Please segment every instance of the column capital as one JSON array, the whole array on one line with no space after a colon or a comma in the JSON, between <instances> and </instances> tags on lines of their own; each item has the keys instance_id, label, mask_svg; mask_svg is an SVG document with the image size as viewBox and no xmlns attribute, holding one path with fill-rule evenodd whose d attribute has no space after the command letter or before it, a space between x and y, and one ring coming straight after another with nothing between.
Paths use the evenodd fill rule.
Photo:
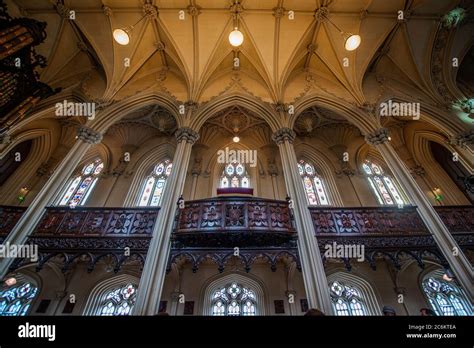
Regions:
<instances>
[{"instance_id":1,"label":"column capital","mask_svg":"<svg viewBox=\"0 0 474 348\"><path fill-rule=\"evenodd\" d=\"M83 125L77 128L77 138L80 140L89 144L96 144L101 142L103 137L101 133L94 130L93 129Z\"/></svg>"},{"instance_id":2,"label":"column capital","mask_svg":"<svg viewBox=\"0 0 474 348\"><path fill-rule=\"evenodd\" d=\"M272 140L276 142L279 145L283 143L285 141L287 141L292 144L296 136L296 133L291 129L286 127L278 129L276 132L274 132L272 136Z\"/></svg>"},{"instance_id":3,"label":"column capital","mask_svg":"<svg viewBox=\"0 0 474 348\"><path fill-rule=\"evenodd\" d=\"M389 132L387 128L380 128L370 133L366 134L365 138L366 142L370 144L371 145L379 145L384 143L388 141L389 139Z\"/></svg>"},{"instance_id":4,"label":"column capital","mask_svg":"<svg viewBox=\"0 0 474 348\"><path fill-rule=\"evenodd\" d=\"M466 145L470 145L474 144L474 130L472 129L458 134L450 139L450 144L455 145L462 147L465 147Z\"/></svg>"},{"instance_id":5,"label":"column capital","mask_svg":"<svg viewBox=\"0 0 474 348\"><path fill-rule=\"evenodd\" d=\"M193 144L199 139L199 134L195 131L192 129L188 127L181 127L176 131L175 135L177 139L178 143L185 141L188 143Z\"/></svg>"}]
</instances>

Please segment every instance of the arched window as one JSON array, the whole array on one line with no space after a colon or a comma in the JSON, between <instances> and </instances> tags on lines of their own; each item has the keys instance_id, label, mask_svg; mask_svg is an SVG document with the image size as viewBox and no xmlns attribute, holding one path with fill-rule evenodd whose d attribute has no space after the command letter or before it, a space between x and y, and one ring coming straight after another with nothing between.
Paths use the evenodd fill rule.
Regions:
<instances>
[{"instance_id":1,"label":"arched window","mask_svg":"<svg viewBox=\"0 0 474 348\"><path fill-rule=\"evenodd\" d=\"M366 159L362 166L365 173L368 179L369 183L375 194L379 203L383 205L405 204L407 201L401 193L401 191L398 187L394 180L388 175L384 172L381 166Z\"/></svg>"},{"instance_id":2,"label":"arched window","mask_svg":"<svg viewBox=\"0 0 474 348\"><path fill-rule=\"evenodd\" d=\"M248 188L250 185L250 178L246 170L245 166L235 161L230 163L225 167L220 179L220 188L227 188L229 187L236 188L242 187L243 188Z\"/></svg>"},{"instance_id":3,"label":"arched window","mask_svg":"<svg viewBox=\"0 0 474 348\"><path fill-rule=\"evenodd\" d=\"M422 284L423 289L431 306L437 315L448 316L461 316L472 315L472 310L463 297L460 290L457 286L442 279L433 276L425 279Z\"/></svg>"},{"instance_id":4,"label":"arched window","mask_svg":"<svg viewBox=\"0 0 474 348\"><path fill-rule=\"evenodd\" d=\"M341 316L362 316L367 314L367 310L365 304L362 299L360 292L356 288L349 286L337 281L335 281L330 284L330 293L333 306L336 315Z\"/></svg>"},{"instance_id":5,"label":"arched window","mask_svg":"<svg viewBox=\"0 0 474 348\"><path fill-rule=\"evenodd\" d=\"M107 316L112 316L129 315L131 312L136 300L136 291L137 289L135 285L129 283L125 286L116 288L105 295L104 299L100 305L97 311L96 315Z\"/></svg>"},{"instance_id":6,"label":"arched window","mask_svg":"<svg viewBox=\"0 0 474 348\"><path fill-rule=\"evenodd\" d=\"M234 282L214 292L211 303L212 309L212 315L217 316L254 316L256 313L256 296L253 291Z\"/></svg>"},{"instance_id":7,"label":"arched window","mask_svg":"<svg viewBox=\"0 0 474 348\"><path fill-rule=\"evenodd\" d=\"M0 292L0 316L22 316L26 315L31 304L36 295L37 295L38 289L30 283L24 283L24 284L8 288Z\"/></svg>"},{"instance_id":8,"label":"arched window","mask_svg":"<svg viewBox=\"0 0 474 348\"><path fill-rule=\"evenodd\" d=\"M155 166L152 172L146 179L142 190L140 195L139 206L159 206L166 182L171 172L172 164L169 160L166 160Z\"/></svg>"},{"instance_id":9,"label":"arched window","mask_svg":"<svg viewBox=\"0 0 474 348\"><path fill-rule=\"evenodd\" d=\"M298 164L299 173L301 177L308 201L309 205L327 205L329 204L326 192L323 184L321 179L316 172L313 166L306 162L302 160Z\"/></svg>"},{"instance_id":10,"label":"arched window","mask_svg":"<svg viewBox=\"0 0 474 348\"><path fill-rule=\"evenodd\" d=\"M80 174L74 178L66 191L63 196L59 204L60 206L64 206L69 205L70 207L74 207L77 205L84 205L97 182L100 174L104 167L103 162L99 159L84 166Z\"/></svg>"}]
</instances>

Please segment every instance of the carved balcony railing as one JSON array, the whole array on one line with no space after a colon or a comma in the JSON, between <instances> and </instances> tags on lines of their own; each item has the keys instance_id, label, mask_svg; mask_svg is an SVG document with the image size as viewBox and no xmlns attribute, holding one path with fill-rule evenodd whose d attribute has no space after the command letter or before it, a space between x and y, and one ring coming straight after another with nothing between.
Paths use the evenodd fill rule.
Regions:
<instances>
[{"instance_id":1,"label":"carved balcony railing","mask_svg":"<svg viewBox=\"0 0 474 348\"><path fill-rule=\"evenodd\" d=\"M75 259L84 255L90 259L90 271L100 259L106 256L112 256L116 264L116 271L125 262L135 258L143 265L152 235L153 228L160 208L99 208L77 207L73 209L62 207L48 207L33 233L29 238L27 242L38 246L40 257L38 263L38 269L53 256L62 255L65 268L69 267ZM12 266L12 270L28 260L18 260Z\"/></svg>"},{"instance_id":2,"label":"carved balcony railing","mask_svg":"<svg viewBox=\"0 0 474 348\"><path fill-rule=\"evenodd\" d=\"M6 206L0 206L0 241L4 239L5 235L6 237L21 217L24 212L28 207Z\"/></svg>"},{"instance_id":3,"label":"carved balcony railing","mask_svg":"<svg viewBox=\"0 0 474 348\"><path fill-rule=\"evenodd\" d=\"M294 260L299 265L296 243L296 232L288 202L250 197L219 197L210 199L190 201L186 202L185 206L177 212L172 240L172 247L170 257L170 265L182 256L192 263L194 272L203 260L210 259L218 265L218 270L223 271L226 262L236 256L241 260L246 270L250 270L251 264L258 258L262 258L271 264L271 268L275 271L277 261L281 258L288 258Z\"/></svg>"},{"instance_id":4,"label":"carved balcony railing","mask_svg":"<svg viewBox=\"0 0 474 348\"><path fill-rule=\"evenodd\" d=\"M366 258L370 262L372 257L380 253L387 255L399 267L399 258L402 253L413 256L421 266L424 255L431 254L442 263L446 263L434 239L418 213L416 207L406 206L402 208L395 207L343 208L332 208L310 207L315 232L321 252L329 245L334 243L348 245L363 245L367 253ZM464 250L472 250L474 246L474 206L447 206L435 208L459 245Z\"/></svg>"},{"instance_id":5,"label":"carved balcony railing","mask_svg":"<svg viewBox=\"0 0 474 348\"><path fill-rule=\"evenodd\" d=\"M296 234L289 207L287 202L248 197L221 197L212 199L191 201L186 203L184 208L178 211L177 219L177 225L174 232L173 244L174 248L191 247L263 247L294 246L294 241Z\"/></svg>"}]
</instances>

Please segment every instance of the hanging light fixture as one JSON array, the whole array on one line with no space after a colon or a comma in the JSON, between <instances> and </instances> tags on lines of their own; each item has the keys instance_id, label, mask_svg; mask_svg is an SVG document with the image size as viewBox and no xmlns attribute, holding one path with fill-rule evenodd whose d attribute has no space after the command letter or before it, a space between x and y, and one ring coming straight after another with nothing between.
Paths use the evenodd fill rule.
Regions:
<instances>
[{"instance_id":1,"label":"hanging light fixture","mask_svg":"<svg viewBox=\"0 0 474 348\"><path fill-rule=\"evenodd\" d=\"M360 46L361 42L361 36L356 34L348 33L341 30L335 23L330 20L328 16L328 12L321 11L322 15L321 16L335 27L340 33L343 36L344 40L344 48L348 51L352 51L356 49Z\"/></svg>"},{"instance_id":2,"label":"hanging light fixture","mask_svg":"<svg viewBox=\"0 0 474 348\"><path fill-rule=\"evenodd\" d=\"M139 19L135 24L127 27L122 28L118 28L113 31L113 37L115 41L119 44L124 46L129 44L131 36L132 31L137 24L145 18L146 18L146 15L145 15Z\"/></svg>"},{"instance_id":3,"label":"hanging light fixture","mask_svg":"<svg viewBox=\"0 0 474 348\"><path fill-rule=\"evenodd\" d=\"M243 43L244 39L242 32L241 33L238 29L238 27L235 27L233 31L229 34L229 41L232 46L237 47L238 47Z\"/></svg>"},{"instance_id":4,"label":"hanging light fixture","mask_svg":"<svg viewBox=\"0 0 474 348\"><path fill-rule=\"evenodd\" d=\"M231 7L231 11L233 19L234 26L234 30L228 35L229 42L233 47L237 47L241 46L244 40L244 37L242 33L238 28L239 18L239 14L242 9L239 0L234 0L234 4Z\"/></svg>"},{"instance_id":5,"label":"hanging light fixture","mask_svg":"<svg viewBox=\"0 0 474 348\"><path fill-rule=\"evenodd\" d=\"M237 136L234 136L233 138L233 142L238 143L240 140L241 139Z\"/></svg>"},{"instance_id":6,"label":"hanging light fixture","mask_svg":"<svg viewBox=\"0 0 474 348\"><path fill-rule=\"evenodd\" d=\"M345 49L348 51L352 51L358 48L361 42L361 38L359 35L355 34L349 34L349 35L345 40Z\"/></svg>"}]
</instances>

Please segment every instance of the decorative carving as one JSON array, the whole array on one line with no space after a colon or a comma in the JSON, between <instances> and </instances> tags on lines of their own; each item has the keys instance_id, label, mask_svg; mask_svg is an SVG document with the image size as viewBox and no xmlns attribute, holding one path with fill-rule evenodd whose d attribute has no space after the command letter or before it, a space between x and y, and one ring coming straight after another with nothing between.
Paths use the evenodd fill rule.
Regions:
<instances>
[{"instance_id":1,"label":"decorative carving","mask_svg":"<svg viewBox=\"0 0 474 348\"><path fill-rule=\"evenodd\" d=\"M341 235L357 235L361 234L382 235L388 235L395 234L399 235L426 234L428 231L417 213L416 208L407 206L402 209L396 208L328 208L323 209L317 208L310 208L316 235L330 235L334 234Z\"/></svg>"},{"instance_id":2,"label":"decorative carving","mask_svg":"<svg viewBox=\"0 0 474 348\"><path fill-rule=\"evenodd\" d=\"M276 142L278 146L279 145L286 141L287 141L292 144L296 136L296 134L292 129L288 128L282 128L278 130L272 135L272 140Z\"/></svg>"},{"instance_id":3,"label":"decorative carving","mask_svg":"<svg viewBox=\"0 0 474 348\"><path fill-rule=\"evenodd\" d=\"M187 11L189 15L194 16L198 16L200 13L200 8L196 6L190 5L187 7Z\"/></svg>"},{"instance_id":4,"label":"decorative carving","mask_svg":"<svg viewBox=\"0 0 474 348\"><path fill-rule=\"evenodd\" d=\"M143 6L143 14L149 18L150 20L153 19L157 19L159 13L157 7L149 3L145 3Z\"/></svg>"},{"instance_id":5,"label":"decorative carving","mask_svg":"<svg viewBox=\"0 0 474 348\"><path fill-rule=\"evenodd\" d=\"M311 54L314 54L316 52L318 45L316 44L312 43L307 46L307 52Z\"/></svg>"},{"instance_id":6,"label":"decorative carving","mask_svg":"<svg viewBox=\"0 0 474 348\"><path fill-rule=\"evenodd\" d=\"M284 16L286 11L285 8L280 6L281 7L277 7L273 8L273 16L277 17L275 18L280 18Z\"/></svg>"},{"instance_id":7,"label":"decorative carving","mask_svg":"<svg viewBox=\"0 0 474 348\"><path fill-rule=\"evenodd\" d=\"M450 144L455 145L462 147L467 147L465 146L474 144L474 130L470 130L466 131L457 135L450 140Z\"/></svg>"},{"instance_id":8,"label":"decorative carving","mask_svg":"<svg viewBox=\"0 0 474 348\"><path fill-rule=\"evenodd\" d=\"M226 205L226 215L225 222L226 226L235 227L239 227L244 226L244 214L243 205L241 204L228 204L230 205Z\"/></svg>"},{"instance_id":9,"label":"decorative carving","mask_svg":"<svg viewBox=\"0 0 474 348\"><path fill-rule=\"evenodd\" d=\"M414 178L415 177L417 176L421 177L425 175L425 170L422 166L418 165L415 166L411 168L410 167L410 172Z\"/></svg>"},{"instance_id":10,"label":"decorative carving","mask_svg":"<svg viewBox=\"0 0 474 348\"><path fill-rule=\"evenodd\" d=\"M77 130L77 138L87 143L92 144L96 144L101 142L103 137L104 136L100 133L88 127L84 126L80 126Z\"/></svg>"},{"instance_id":11,"label":"decorative carving","mask_svg":"<svg viewBox=\"0 0 474 348\"><path fill-rule=\"evenodd\" d=\"M70 18L70 12L71 10L59 1L57 1L55 5L56 12L63 18L69 20Z\"/></svg>"},{"instance_id":12,"label":"decorative carving","mask_svg":"<svg viewBox=\"0 0 474 348\"><path fill-rule=\"evenodd\" d=\"M182 263L183 258L187 261L191 263L193 272L197 271L201 263L207 260L214 262L220 272L224 271L226 266L230 264L234 265L234 270L240 267L249 272L253 264L259 261L263 261L271 266L272 271L275 271L277 263L281 261L286 263L295 261L297 269L301 270L300 261L298 257L298 253L295 246L290 247L274 248L259 248L258 250L241 248L238 256L234 256L234 250L231 248L215 250L211 249L191 249L181 250L172 248L170 257L170 261L166 270L171 270L171 265Z\"/></svg>"},{"instance_id":13,"label":"decorative carving","mask_svg":"<svg viewBox=\"0 0 474 348\"><path fill-rule=\"evenodd\" d=\"M78 41L77 44L77 46L81 51L86 52L88 51L88 48L86 44L82 41Z\"/></svg>"},{"instance_id":14,"label":"decorative carving","mask_svg":"<svg viewBox=\"0 0 474 348\"><path fill-rule=\"evenodd\" d=\"M110 7L103 5L102 4L102 8L104 15L107 15L105 16L110 17L112 14L112 9Z\"/></svg>"},{"instance_id":15,"label":"decorative carving","mask_svg":"<svg viewBox=\"0 0 474 348\"><path fill-rule=\"evenodd\" d=\"M6 236L16 224L19 220L26 209L26 207L20 207L0 206L0 236Z\"/></svg>"},{"instance_id":16,"label":"decorative carving","mask_svg":"<svg viewBox=\"0 0 474 348\"><path fill-rule=\"evenodd\" d=\"M234 18L241 15L244 11L244 9L243 7L238 0L231 5L229 9L231 14L232 14Z\"/></svg>"},{"instance_id":17,"label":"decorative carving","mask_svg":"<svg viewBox=\"0 0 474 348\"><path fill-rule=\"evenodd\" d=\"M153 230L153 226L158 213L158 209L108 208L80 208L78 207L73 210L66 208L53 207L47 208L46 213L38 225L33 234L35 236L75 236L79 237L84 235L100 237L113 236L118 234L132 236L151 236Z\"/></svg>"},{"instance_id":18,"label":"decorative carving","mask_svg":"<svg viewBox=\"0 0 474 348\"><path fill-rule=\"evenodd\" d=\"M155 43L155 48L156 46L157 51L162 52L165 50L165 44L161 41Z\"/></svg>"},{"instance_id":19,"label":"decorative carving","mask_svg":"<svg viewBox=\"0 0 474 348\"><path fill-rule=\"evenodd\" d=\"M11 143L12 141L11 137L10 136L10 135L5 133L5 134L0 135L0 144L3 145L7 145Z\"/></svg>"},{"instance_id":20,"label":"decorative carving","mask_svg":"<svg viewBox=\"0 0 474 348\"><path fill-rule=\"evenodd\" d=\"M186 141L187 143L194 144L199 138L199 134L192 129L187 127L182 127L177 130L175 134L176 138L178 142Z\"/></svg>"},{"instance_id":21,"label":"decorative carving","mask_svg":"<svg viewBox=\"0 0 474 348\"><path fill-rule=\"evenodd\" d=\"M366 142L374 146L382 144L389 140L389 132L387 128L381 128L376 130L371 133L368 133L365 137Z\"/></svg>"},{"instance_id":22,"label":"decorative carving","mask_svg":"<svg viewBox=\"0 0 474 348\"><path fill-rule=\"evenodd\" d=\"M324 6L322 6L316 10L314 16L318 22L324 22L327 20L329 13L329 8Z\"/></svg>"}]
</instances>

